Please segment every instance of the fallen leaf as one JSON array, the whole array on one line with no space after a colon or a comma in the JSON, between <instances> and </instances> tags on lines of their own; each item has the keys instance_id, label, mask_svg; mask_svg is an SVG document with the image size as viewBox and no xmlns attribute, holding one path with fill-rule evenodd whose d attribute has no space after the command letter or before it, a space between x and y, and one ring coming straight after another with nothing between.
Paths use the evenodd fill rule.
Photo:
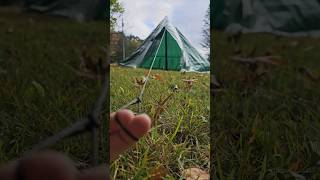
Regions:
<instances>
[{"instance_id":1,"label":"fallen leaf","mask_svg":"<svg viewBox=\"0 0 320 180\"><path fill-rule=\"evenodd\" d=\"M135 77L134 79L134 83L136 86L140 86L144 85L145 81L146 83L147 78L144 76L141 78L139 78Z\"/></svg>"},{"instance_id":2,"label":"fallen leaf","mask_svg":"<svg viewBox=\"0 0 320 180\"><path fill-rule=\"evenodd\" d=\"M319 76L313 72L309 69L304 67L300 67L299 69L298 67L298 71L302 74L309 78L310 80L315 82L316 81L320 80L320 76Z\"/></svg>"},{"instance_id":3,"label":"fallen leaf","mask_svg":"<svg viewBox=\"0 0 320 180\"><path fill-rule=\"evenodd\" d=\"M182 81L186 83L186 89L189 89L190 90L194 84L195 83L197 82L197 79L193 78L195 79L182 79Z\"/></svg>"},{"instance_id":4,"label":"fallen leaf","mask_svg":"<svg viewBox=\"0 0 320 180\"><path fill-rule=\"evenodd\" d=\"M254 142L256 138L256 128L254 128L256 127L252 128L252 135L249 139L248 144L252 144Z\"/></svg>"},{"instance_id":5,"label":"fallen leaf","mask_svg":"<svg viewBox=\"0 0 320 180\"><path fill-rule=\"evenodd\" d=\"M210 178L209 174L205 171L202 170L198 168L190 168L183 170L182 175L186 180L209 180Z\"/></svg>"},{"instance_id":6,"label":"fallen leaf","mask_svg":"<svg viewBox=\"0 0 320 180\"><path fill-rule=\"evenodd\" d=\"M289 170L294 172L298 172L299 171L303 168L303 164L302 160L298 159L298 160L290 165Z\"/></svg>"},{"instance_id":7,"label":"fallen leaf","mask_svg":"<svg viewBox=\"0 0 320 180\"><path fill-rule=\"evenodd\" d=\"M107 69L105 61L105 59L100 56L98 58L97 54L90 49L86 46L84 46L81 50L79 58L80 59L79 70L83 72L93 74L91 75L96 76L103 75Z\"/></svg>"},{"instance_id":8,"label":"fallen leaf","mask_svg":"<svg viewBox=\"0 0 320 180\"><path fill-rule=\"evenodd\" d=\"M197 82L197 79L183 79L181 80L188 83L193 82Z\"/></svg>"},{"instance_id":9,"label":"fallen leaf","mask_svg":"<svg viewBox=\"0 0 320 180\"><path fill-rule=\"evenodd\" d=\"M154 77L154 79L159 80L159 81L163 79L161 75L157 74L155 74Z\"/></svg>"},{"instance_id":10,"label":"fallen leaf","mask_svg":"<svg viewBox=\"0 0 320 180\"><path fill-rule=\"evenodd\" d=\"M168 173L167 169L163 166L158 166L160 167L155 168L150 171L151 179L152 180L162 180Z\"/></svg>"}]
</instances>

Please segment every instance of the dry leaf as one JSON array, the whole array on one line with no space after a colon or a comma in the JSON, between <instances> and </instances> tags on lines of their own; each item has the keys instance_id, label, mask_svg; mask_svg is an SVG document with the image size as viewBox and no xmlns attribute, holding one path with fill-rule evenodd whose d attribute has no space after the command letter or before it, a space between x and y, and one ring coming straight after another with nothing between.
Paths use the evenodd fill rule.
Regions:
<instances>
[{"instance_id":1,"label":"dry leaf","mask_svg":"<svg viewBox=\"0 0 320 180\"><path fill-rule=\"evenodd\" d=\"M193 82L197 82L197 79L183 79L181 80L188 83Z\"/></svg>"},{"instance_id":2,"label":"dry leaf","mask_svg":"<svg viewBox=\"0 0 320 180\"><path fill-rule=\"evenodd\" d=\"M249 139L248 144L251 144L255 141L256 137L256 129L255 126L252 130L252 135Z\"/></svg>"},{"instance_id":3,"label":"dry leaf","mask_svg":"<svg viewBox=\"0 0 320 180\"><path fill-rule=\"evenodd\" d=\"M153 79L160 81L163 79L161 75L157 74L153 75L150 75L150 78ZM147 76L147 75L146 74L146 76Z\"/></svg>"},{"instance_id":4,"label":"dry leaf","mask_svg":"<svg viewBox=\"0 0 320 180\"><path fill-rule=\"evenodd\" d=\"M194 84L195 83L197 82L197 79L182 79L182 81L186 83L186 87L187 89L191 89L191 88Z\"/></svg>"},{"instance_id":5,"label":"dry leaf","mask_svg":"<svg viewBox=\"0 0 320 180\"><path fill-rule=\"evenodd\" d=\"M160 167L155 168L150 171L151 179L152 180L162 180L168 173L167 169L163 166L158 166Z\"/></svg>"},{"instance_id":6,"label":"dry leaf","mask_svg":"<svg viewBox=\"0 0 320 180\"><path fill-rule=\"evenodd\" d=\"M191 168L183 170L182 175L186 180L209 180L210 178L209 174L205 171L202 170L198 168Z\"/></svg>"},{"instance_id":7,"label":"dry leaf","mask_svg":"<svg viewBox=\"0 0 320 180\"><path fill-rule=\"evenodd\" d=\"M299 171L303 168L303 164L302 160L298 159L298 160L290 165L289 170L294 172L298 172Z\"/></svg>"},{"instance_id":8,"label":"dry leaf","mask_svg":"<svg viewBox=\"0 0 320 180\"><path fill-rule=\"evenodd\" d=\"M136 77L134 78L134 82L135 86L140 86L144 85L144 84L146 81L146 77L143 76L142 78L138 78Z\"/></svg>"},{"instance_id":9,"label":"dry leaf","mask_svg":"<svg viewBox=\"0 0 320 180\"><path fill-rule=\"evenodd\" d=\"M299 67L301 68L298 68L298 71L302 74L309 78L310 80L315 82L316 81L320 80L320 76L317 75L313 72L307 68L303 67Z\"/></svg>"},{"instance_id":10,"label":"dry leaf","mask_svg":"<svg viewBox=\"0 0 320 180\"><path fill-rule=\"evenodd\" d=\"M102 49L98 51L95 49L86 45L84 45L80 51L79 58L80 59L79 70L83 73L92 74L90 75L97 76L102 76L107 72L108 68L107 62L105 56L106 54ZM78 52L78 50L75 50L75 52Z\"/></svg>"},{"instance_id":11,"label":"dry leaf","mask_svg":"<svg viewBox=\"0 0 320 180\"><path fill-rule=\"evenodd\" d=\"M155 78L153 79L159 80L159 81L163 79L161 75L159 74L155 74L154 76Z\"/></svg>"}]
</instances>

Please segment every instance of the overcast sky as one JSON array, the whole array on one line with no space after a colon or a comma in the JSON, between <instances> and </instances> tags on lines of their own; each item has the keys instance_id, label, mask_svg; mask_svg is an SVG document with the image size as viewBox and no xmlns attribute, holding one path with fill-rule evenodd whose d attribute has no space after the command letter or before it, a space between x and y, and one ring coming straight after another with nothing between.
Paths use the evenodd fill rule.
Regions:
<instances>
[{"instance_id":1,"label":"overcast sky","mask_svg":"<svg viewBox=\"0 0 320 180\"><path fill-rule=\"evenodd\" d=\"M204 54L204 50L201 46L203 21L207 9L209 5L209 0L119 0L125 8L124 19L125 26L124 30L127 35L131 34L139 37L145 39L165 16L167 16L173 25L176 26L199 51L200 53Z\"/></svg>"}]
</instances>

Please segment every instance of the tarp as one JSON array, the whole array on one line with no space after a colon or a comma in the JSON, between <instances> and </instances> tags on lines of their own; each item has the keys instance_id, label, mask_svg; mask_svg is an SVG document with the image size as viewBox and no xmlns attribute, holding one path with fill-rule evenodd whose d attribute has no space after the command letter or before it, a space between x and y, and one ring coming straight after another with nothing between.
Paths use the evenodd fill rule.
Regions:
<instances>
[{"instance_id":1,"label":"tarp","mask_svg":"<svg viewBox=\"0 0 320 180\"><path fill-rule=\"evenodd\" d=\"M168 17L165 17L150 35L146 39L140 47L130 56L120 63L120 65L132 67L150 68L153 60L155 57L154 63L152 68L155 69L169 70L180 71L194 71L201 72L210 70L210 65L209 61L202 56L191 44L183 34L175 27L169 22Z\"/></svg>"},{"instance_id":2,"label":"tarp","mask_svg":"<svg viewBox=\"0 0 320 180\"><path fill-rule=\"evenodd\" d=\"M217 29L224 29L228 32L265 32L289 36L320 36L320 0L215 0L213 4L213 11L212 16L213 27Z\"/></svg>"},{"instance_id":3,"label":"tarp","mask_svg":"<svg viewBox=\"0 0 320 180\"><path fill-rule=\"evenodd\" d=\"M0 4L5 5L9 5L15 2L22 2L19 4L24 4L26 9L46 14L66 17L80 21L84 21L98 19L106 18L107 13L106 9L107 9L107 0L12 0L12 2L8 2L8 0L0 0Z\"/></svg>"}]
</instances>

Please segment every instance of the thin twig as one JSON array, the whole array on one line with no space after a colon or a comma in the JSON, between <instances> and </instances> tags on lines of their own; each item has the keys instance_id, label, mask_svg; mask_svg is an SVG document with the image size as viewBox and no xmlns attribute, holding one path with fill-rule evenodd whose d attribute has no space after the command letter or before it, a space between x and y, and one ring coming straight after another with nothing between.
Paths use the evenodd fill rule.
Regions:
<instances>
[{"instance_id":1,"label":"thin twig","mask_svg":"<svg viewBox=\"0 0 320 180\"><path fill-rule=\"evenodd\" d=\"M97 130L99 126L99 123L98 118L101 111L105 102L107 97L108 87L108 81L107 74L108 76L107 70L104 74L103 78L103 86L102 91L100 95L96 101L92 109L87 116L88 117L83 118L70 127L64 129L60 132L55 135L48 138L42 142L41 142L33 147L30 152L27 152L27 154L31 152L38 151L49 147L55 144L62 139L78 135L83 133L90 132L91 132L92 136L92 155L91 159L93 166L98 165L99 144L98 139L98 135Z\"/></svg>"}]
</instances>

